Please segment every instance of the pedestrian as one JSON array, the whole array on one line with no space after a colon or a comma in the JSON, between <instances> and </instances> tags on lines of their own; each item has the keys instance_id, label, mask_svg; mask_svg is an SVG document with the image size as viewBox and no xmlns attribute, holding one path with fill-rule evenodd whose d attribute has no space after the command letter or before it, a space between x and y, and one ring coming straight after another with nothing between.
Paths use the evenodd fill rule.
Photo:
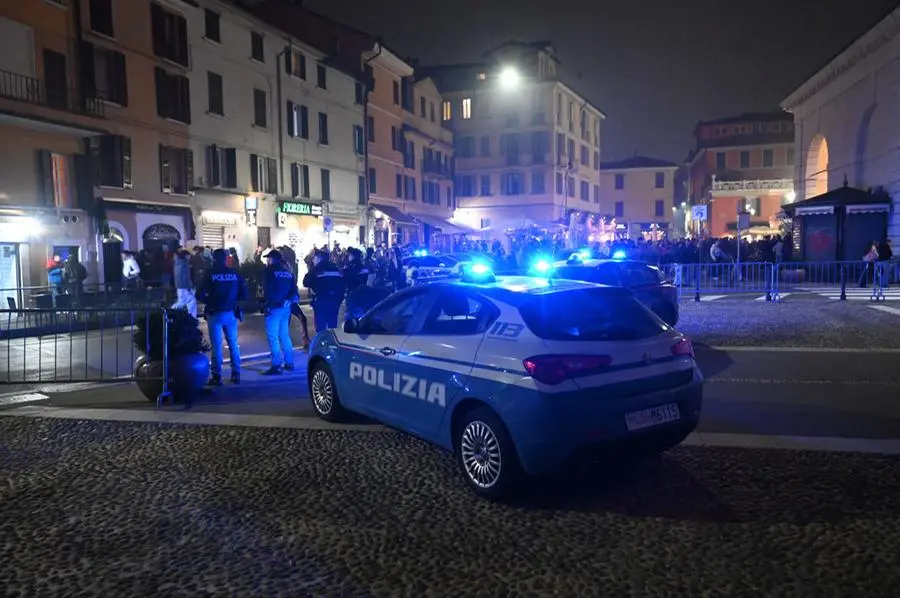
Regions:
<instances>
[{"instance_id":1,"label":"pedestrian","mask_svg":"<svg viewBox=\"0 0 900 598\"><path fill-rule=\"evenodd\" d=\"M174 281L176 289L176 301L171 307L171 309L186 309L191 316L197 318L197 304L191 270L189 252L185 250L181 250L176 255L174 263Z\"/></svg>"},{"instance_id":2,"label":"pedestrian","mask_svg":"<svg viewBox=\"0 0 900 598\"><path fill-rule=\"evenodd\" d=\"M138 263L134 253L129 251L124 251L121 253L122 263L122 274L125 290L134 290L141 281L141 268Z\"/></svg>"},{"instance_id":3,"label":"pedestrian","mask_svg":"<svg viewBox=\"0 0 900 598\"><path fill-rule=\"evenodd\" d=\"M312 305L317 334L327 329L337 327L339 311L344 298L345 286L340 270L328 259L328 255L325 251L319 250L313 256L313 267L304 277L303 285L308 288L313 296Z\"/></svg>"},{"instance_id":4,"label":"pedestrian","mask_svg":"<svg viewBox=\"0 0 900 598\"><path fill-rule=\"evenodd\" d=\"M212 255L212 265L202 286L197 299L205 304L205 316L207 320L212 352L212 356L210 386L222 386L223 350L223 334L229 349L231 364L231 381L236 384L240 382L240 352L238 342L238 323L241 318L240 301L246 300L247 293L245 284L239 273L226 265L227 254L224 249L215 249Z\"/></svg>"},{"instance_id":5,"label":"pedestrian","mask_svg":"<svg viewBox=\"0 0 900 598\"><path fill-rule=\"evenodd\" d=\"M296 278L287 265L283 263L282 256L278 250L273 250L267 254L267 265L264 277L265 328L271 355L271 366L262 375L280 375L283 370L294 371L293 347L290 333L291 306L299 297Z\"/></svg>"}]
</instances>

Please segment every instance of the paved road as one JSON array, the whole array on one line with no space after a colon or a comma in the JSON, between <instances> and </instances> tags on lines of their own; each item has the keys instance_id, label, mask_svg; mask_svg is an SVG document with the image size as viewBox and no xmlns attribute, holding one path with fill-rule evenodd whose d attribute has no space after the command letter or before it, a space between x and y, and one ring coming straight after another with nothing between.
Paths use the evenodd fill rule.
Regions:
<instances>
[{"instance_id":1,"label":"paved road","mask_svg":"<svg viewBox=\"0 0 900 598\"><path fill-rule=\"evenodd\" d=\"M897 457L679 447L660 459L617 471L588 469L566 480L549 480L516 509L476 500L463 486L448 455L399 434L209 427L0 417L3 454L0 469L0 538L0 585L8 596L385 596L867 596L895 596L900 579L900 461Z\"/></svg>"}]
</instances>

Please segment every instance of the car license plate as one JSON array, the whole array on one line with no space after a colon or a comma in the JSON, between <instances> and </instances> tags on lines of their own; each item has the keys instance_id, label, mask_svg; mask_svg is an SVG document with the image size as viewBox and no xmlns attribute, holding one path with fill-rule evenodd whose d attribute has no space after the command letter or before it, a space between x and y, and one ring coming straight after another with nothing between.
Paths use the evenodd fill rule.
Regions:
<instances>
[{"instance_id":1,"label":"car license plate","mask_svg":"<svg viewBox=\"0 0 900 598\"><path fill-rule=\"evenodd\" d=\"M680 418L680 412L677 404L673 403L629 413L625 414L626 425L629 432L679 420Z\"/></svg>"}]
</instances>

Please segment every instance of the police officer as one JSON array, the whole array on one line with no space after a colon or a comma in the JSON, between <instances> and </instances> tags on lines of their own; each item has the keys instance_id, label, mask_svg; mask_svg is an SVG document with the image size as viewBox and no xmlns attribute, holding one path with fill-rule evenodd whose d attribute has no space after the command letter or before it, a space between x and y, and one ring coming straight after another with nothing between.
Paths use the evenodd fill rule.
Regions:
<instances>
[{"instance_id":1,"label":"police officer","mask_svg":"<svg viewBox=\"0 0 900 598\"><path fill-rule=\"evenodd\" d=\"M212 352L211 377L209 383L212 387L222 385L223 347L223 333L229 349L231 360L231 381L236 384L240 382L240 353L238 343L238 322L240 318L239 302L245 300L247 295L245 282L236 270L226 265L227 255L225 249L215 249L212 255L212 265L205 278L197 298L205 305L204 314L207 320Z\"/></svg>"},{"instance_id":2,"label":"police officer","mask_svg":"<svg viewBox=\"0 0 900 598\"><path fill-rule=\"evenodd\" d=\"M271 354L271 367L262 374L267 375L280 375L283 369L289 371L294 370L293 349L289 326L291 315L291 306L299 297L296 278L288 266L283 262L281 252L274 250L267 255L268 264L264 276L265 328Z\"/></svg>"},{"instance_id":3,"label":"police officer","mask_svg":"<svg viewBox=\"0 0 900 598\"><path fill-rule=\"evenodd\" d=\"M303 285L310 290L313 295L312 304L317 333L337 326L339 311L344 298L345 290L345 284L341 273L337 268L328 258L328 254L318 249L313 257L313 268L304 276Z\"/></svg>"}]
</instances>

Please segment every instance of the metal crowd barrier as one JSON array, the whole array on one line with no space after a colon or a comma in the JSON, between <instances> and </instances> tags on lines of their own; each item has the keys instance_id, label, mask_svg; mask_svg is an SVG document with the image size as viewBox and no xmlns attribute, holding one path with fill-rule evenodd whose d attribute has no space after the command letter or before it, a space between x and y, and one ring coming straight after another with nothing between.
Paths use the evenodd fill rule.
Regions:
<instances>
[{"instance_id":1,"label":"metal crowd barrier","mask_svg":"<svg viewBox=\"0 0 900 598\"><path fill-rule=\"evenodd\" d=\"M777 302L790 293L808 293L845 301L849 298L882 301L887 299L884 289L893 283L900 283L900 262L892 261L871 262L853 261L834 262L767 262L668 264L661 267L667 278L676 286L680 300L686 298L700 301L709 296L736 294L758 294L760 299Z\"/></svg>"},{"instance_id":2,"label":"metal crowd barrier","mask_svg":"<svg viewBox=\"0 0 900 598\"><path fill-rule=\"evenodd\" d=\"M168 388L168 331L169 317L166 309L145 307L140 309L127 308L111 309L77 309L62 311L50 309L32 309L0 310L0 385L21 384L36 384L105 383L135 381L135 363L138 357L148 352L150 338L146 338L146 344L142 351L137 348L133 340L138 323L143 320L146 326L152 314L162 312L163 322L160 341L163 348L163 364L161 378L144 378L162 382L162 391L158 403L171 398Z\"/></svg>"}]
</instances>

